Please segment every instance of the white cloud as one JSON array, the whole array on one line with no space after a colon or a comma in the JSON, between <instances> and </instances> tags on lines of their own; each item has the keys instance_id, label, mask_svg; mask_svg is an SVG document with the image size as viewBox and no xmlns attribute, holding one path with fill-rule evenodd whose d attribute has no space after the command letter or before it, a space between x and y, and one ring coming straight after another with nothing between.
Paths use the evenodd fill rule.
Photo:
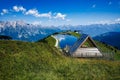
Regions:
<instances>
[{"instance_id":1,"label":"white cloud","mask_svg":"<svg viewBox=\"0 0 120 80\"><path fill-rule=\"evenodd\" d=\"M101 21L103 20L100 21L88 22L88 24L107 24L111 23L111 21L107 20L105 20Z\"/></svg>"},{"instance_id":2,"label":"white cloud","mask_svg":"<svg viewBox=\"0 0 120 80\"><path fill-rule=\"evenodd\" d=\"M60 19L64 20L66 16L66 14L59 13L58 12L54 18L56 19Z\"/></svg>"},{"instance_id":3,"label":"white cloud","mask_svg":"<svg viewBox=\"0 0 120 80\"><path fill-rule=\"evenodd\" d=\"M42 22L40 21L35 21L31 24L36 25L41 25Z\"/></svg>"},{"instance_id":4,"label":"white cloud","mask_svg":"<svg viewBox=\"0 0 120 80\"><path fill-rule=\"evenodd\" d=\"M120 23L120 18L118 18L114 20L116 21L114 22Z\"/></svg>"},{"instance_id":5,"label":"white cloud","mask_svg":"<svg viewBox=\"0 0 120 80\"><path fill-rule=\"evenodd\" d=\"M35 17L42 18L48 18L52 20L52 19L56 19L57 21L57 19L61 20L70 21L69 19L66 19L66 14L60 13L61 12L55 13L49 12L45 13L41 13L36 9L30 9L28 10L22 6L18 6L14 5L16 6L12 6L12 8L8 9L3 9L1 13L0 14L3 15L9 13L11 13L12 15L13 12L18 13L18 12L22 12L22 14L27 15L25 16L30 15L31 15ZM14 14L13 17L16 17L17 14Z\"/></svg>"},{"instance_id":6,"label":"white cloud","mask_svg":"<svg viewBox=\"0 0 120 80\"><path fill-rule=\"evenodd\" d=\"M25 12L27 10L22 6L13 6L13 10L17 12L21 12L19 11Z\"/></svg>"},{"instance_id":7,"label":"white cloud","mask_svg":"<svg viewBox=\"0 0 120 80\"><path fill-rule=\"evenodd\" d=\"M51 12L45 13L40 14L37 9L31 9L29 10L24 14L28 15L32 15L36 17L46 17L51 18Z\"/></svg>"},{"instance_id":8,"label":"white cloud","mask_svg":"<svg viewBox=\"0 0 120 80\"><path fill-rule=\"evenodd\" d=\"M6 9L2 9L1 15L3 15L8 13L10 12Z\"/></svg>"},{"instance_id":9,"label":"white cloud","mask_svg":"<svg viewBox=\"0 0 120 80\"><path fill-rule=\"evenodd\" d=\"M52 13L50 12L46 13L39 14L41 18L42 17L46 17L51 18Z\"/></svg>"},{"instance_id":10,"label":"white cloud","mask_svg":"<svg viewBox=\"0 0 120 80\"><path fill-rule=\"evenodd\" d=\"M120 18L116 18L118 19L110 20L104 20L91 22L88 22L88 24L111 24L120 23Z\"/></svg>"},{"instance_id":11,"label":"white cloud","mask_svg":"<svg viewBox=\"0 0 120 80\"><path fill-rule=\"evenodd\" d=\"M94 4L93 3L92 8L95 8L96 6L96 4Z\"/></svg>"},{"instance_id":12,"label":"white cloud","mask_svg":"<svg viewBox=\"0 0 120 80\"><path fill-rule=\"evenodd\" d=\"M34 9L31 9L29 10L24 14L28 15L32 15L36 17L39 17L39 13L38 10Z\"/></svg>"}]
</instances>

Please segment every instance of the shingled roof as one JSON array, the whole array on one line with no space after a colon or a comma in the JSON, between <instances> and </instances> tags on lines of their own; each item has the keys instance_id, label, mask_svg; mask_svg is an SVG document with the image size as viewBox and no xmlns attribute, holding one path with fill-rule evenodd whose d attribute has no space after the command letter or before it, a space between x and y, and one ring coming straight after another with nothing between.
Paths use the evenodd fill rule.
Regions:
<instances>
[{"instance_id":1,"label":"shingled roof","mask_svg":"<svg viewBox=\"0 0 120 80\"><path fill-rule=\"evenodd\" d=\"M91 41L94 46L94 47L98 47L97 46L94 42L92 38L88 35L86 34L82 34L81 36L76 42L69 50L70 55L71 54L73 53L78 49L76 48L83 46L81 45L85 43L84 42L88 39Z\"/></svg>"}]
</instances>

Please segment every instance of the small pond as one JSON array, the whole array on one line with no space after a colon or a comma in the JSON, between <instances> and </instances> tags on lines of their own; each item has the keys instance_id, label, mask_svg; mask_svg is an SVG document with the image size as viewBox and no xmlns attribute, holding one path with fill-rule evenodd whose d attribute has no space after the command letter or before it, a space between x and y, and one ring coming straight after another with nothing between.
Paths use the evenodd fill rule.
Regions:
<instances>
[{"instance_id":1,"label":"small pond","mask_svg":"<svg viewBox=\"0 0 120 80\"><path fill-rule=\"evenodd\" d=\"M65 47L67 46L65 45L71 46L77 41L77 37L71 35L67 35L59 34L54 36L56 37L55 38L59 40L59 46L63 49Z\"/></svg>"}]
</instances>

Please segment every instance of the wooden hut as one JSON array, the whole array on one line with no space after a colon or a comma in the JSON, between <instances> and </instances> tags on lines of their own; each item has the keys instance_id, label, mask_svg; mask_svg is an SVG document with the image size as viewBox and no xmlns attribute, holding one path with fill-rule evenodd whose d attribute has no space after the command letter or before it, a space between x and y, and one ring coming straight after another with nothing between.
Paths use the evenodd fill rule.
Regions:
<instances>
[{"instance_id":1,"label":"wooden hut","mask_svg":"<svg viewBox=\"0 0 120 80\"><path fill-rule=\"evenodd\" d=\"M91 37L85 34L83 34L74 45L70 48L68 52L69 52L70 55L74 57L101 57L102 55L97 47L97 46L94 41Z\"/></svg>"}]
</instances>

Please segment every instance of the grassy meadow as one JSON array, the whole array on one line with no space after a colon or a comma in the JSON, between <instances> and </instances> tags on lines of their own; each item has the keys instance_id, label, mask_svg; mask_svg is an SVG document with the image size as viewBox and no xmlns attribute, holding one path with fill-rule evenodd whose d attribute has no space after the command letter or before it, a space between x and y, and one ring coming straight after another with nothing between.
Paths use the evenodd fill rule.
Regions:
<instances>
[{"instance_id":1,"label":"grassy meadow","mask_svg":"<svg viewBox=\"0 0 120 80\"><path fill-rule=\"evenodd\" d=\"M115 59L114 61L98 59L86 59L80 58L82 59L76 58L68 57L64 55L63 54L60 50L55 47L54 48L55 43L55 39L53 37L49 37L47 38L37 42L27 42L7 40L6 41L2 40L0 42L0 80L119 80L120 78L120 51L112 47L106 45L99 42L97 42L98 46L102 48L103 51L115 51Z\"/></svg>"}]
</instances>

